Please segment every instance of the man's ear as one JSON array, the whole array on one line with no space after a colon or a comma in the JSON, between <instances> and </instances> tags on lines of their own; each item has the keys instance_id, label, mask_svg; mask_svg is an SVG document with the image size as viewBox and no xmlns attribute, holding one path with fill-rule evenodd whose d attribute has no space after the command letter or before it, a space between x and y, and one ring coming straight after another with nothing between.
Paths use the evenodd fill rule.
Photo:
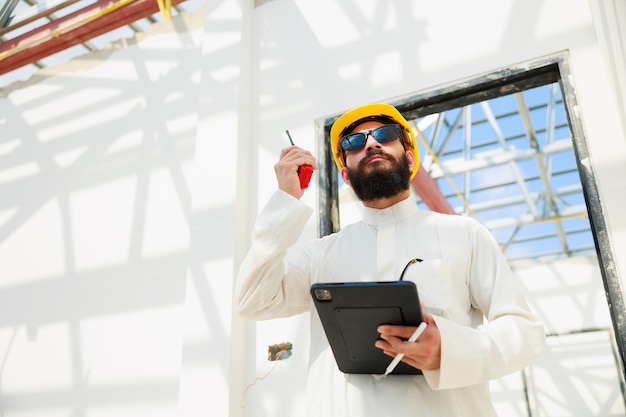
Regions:
<instances>
[{"instance_id":1,"label":"man's ear","mask_svg":"<svg viewBox=\"0 0 626 417\"><path fill-rule=\"evenodd\" d=\"M410 170L412 171L415 164L415 156L413 152L409 150L408 149L405 153L406 155L409 167Z\"/></svg>"},{"instance_id":2,"label":"man's ear","mask_svg":"<svg viewBox=\"0 0 626 417\"><path fill-rule=\"evenodd\" d=\"M349 186L350 186L350 180L347 167L344 166L341 170L341 176L344 182Z\"/></svg>"}]
</instances>

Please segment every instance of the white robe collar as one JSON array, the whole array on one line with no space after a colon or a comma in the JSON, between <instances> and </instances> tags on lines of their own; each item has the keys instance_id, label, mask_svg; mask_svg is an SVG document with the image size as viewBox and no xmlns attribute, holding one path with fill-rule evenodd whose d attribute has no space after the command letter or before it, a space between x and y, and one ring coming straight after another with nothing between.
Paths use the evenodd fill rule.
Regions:
<instances>
[{"instance_id":1,"label":"white robe collar","mask_svg":"<svg viewBox=\"0 0 626 417\"><path fill-rule=\"evenodd\" d=\"M364 207L363 218L364 223L376 226L399 221L407 218L415 214L418 210L416 203L412 197L410 196L405 199L385 209L377 209L366 207Z\"/></svg>"}]
</instances>

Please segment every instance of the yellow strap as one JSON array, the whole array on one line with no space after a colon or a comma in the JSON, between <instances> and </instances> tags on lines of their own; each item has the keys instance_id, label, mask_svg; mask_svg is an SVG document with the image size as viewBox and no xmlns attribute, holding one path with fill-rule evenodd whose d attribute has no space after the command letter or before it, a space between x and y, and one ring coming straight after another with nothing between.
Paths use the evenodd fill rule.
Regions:
<instances>
[{"instance_id":1,"label":"yellow strap","mask_svg":"<svg viewBox=\"0 0 626 417\"><path fill-rule=\"evenodd\" d=\"M157 0L158 5L164 20L166 21L170 19L171 17L171 9L172 5L171 0Z\"/></svg>"}]
</instances>

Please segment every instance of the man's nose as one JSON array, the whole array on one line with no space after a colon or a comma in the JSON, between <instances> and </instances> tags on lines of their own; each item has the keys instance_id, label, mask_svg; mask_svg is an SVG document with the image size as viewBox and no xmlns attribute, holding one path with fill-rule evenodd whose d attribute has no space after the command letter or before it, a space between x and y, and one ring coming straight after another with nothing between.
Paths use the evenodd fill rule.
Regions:
<instances>
[{"instance_id":1,"label":"man's nose","mask_svg":"<svg viewBox=\"0 0 626 417\"><path fill-rule=\"evenodd\" d=\"M365 150L369 150L373 148L380 148L381 146L379 142L375 139L371 133L372 132L368 132L367 139L366 137Z\"/></svg>"}]
</instances>

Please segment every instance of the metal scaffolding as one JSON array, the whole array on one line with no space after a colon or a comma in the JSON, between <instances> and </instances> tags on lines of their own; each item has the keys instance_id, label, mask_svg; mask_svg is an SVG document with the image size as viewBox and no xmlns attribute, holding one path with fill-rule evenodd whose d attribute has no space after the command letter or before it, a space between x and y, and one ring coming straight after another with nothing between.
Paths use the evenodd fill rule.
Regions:
<instances>
[{"instance_id":1,"label":"metal scaffolding","mask_svg":"<svg viewBox=\"0 0 626 417\"><path fill-rule=\"evenodd\" d=\"M413 120L421 142L423 166L437 184L457 214L475 217L491 230L512 263L553 260L565 257L593 254L595 249L572 141L558 82L428 115Z\"/></svg>"}]
</instances>

